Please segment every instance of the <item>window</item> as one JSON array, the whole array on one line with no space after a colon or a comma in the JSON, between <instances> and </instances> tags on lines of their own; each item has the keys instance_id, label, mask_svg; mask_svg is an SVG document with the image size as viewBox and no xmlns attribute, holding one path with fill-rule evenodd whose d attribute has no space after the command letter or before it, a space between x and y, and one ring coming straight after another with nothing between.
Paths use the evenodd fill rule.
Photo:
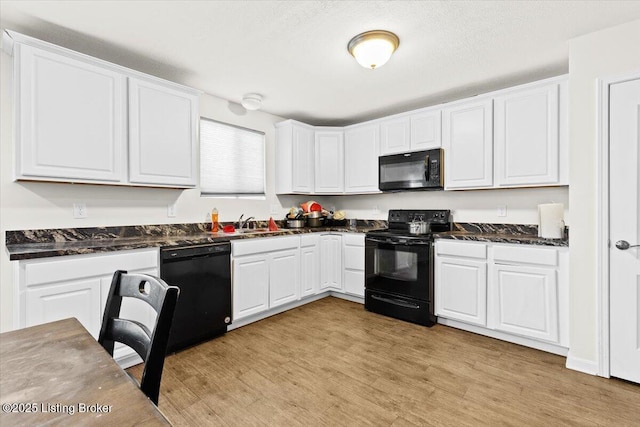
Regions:
<instances>
[{"instance_id":1,"label":"window","mask_svg":"<svg viewBox=\"0 0 640 427\"><path fill-rule=\"evenodd\" d=\"M251 198L265 196L265 142L264 133L214 121L209 119L201 118L200 123L200 183L201 195L210 196L243 197Z\"/></svg>"}]
</instances>

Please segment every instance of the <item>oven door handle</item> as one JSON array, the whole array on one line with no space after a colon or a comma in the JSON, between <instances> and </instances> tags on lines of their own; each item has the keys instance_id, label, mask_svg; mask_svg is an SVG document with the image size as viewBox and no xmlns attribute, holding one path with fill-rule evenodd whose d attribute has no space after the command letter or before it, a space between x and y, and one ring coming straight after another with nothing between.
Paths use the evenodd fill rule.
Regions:
<instances>
[{"instance_id":1,"label":"oven door handle","mask_svg":"<svg viewBox=\"0 0 640 427\"><path fill-rule=\"evenodd\" d=\"M423 243L415 242L409 240L401 242L389 239L370 237L366 237L366 240L369 241L382 244L385 244L397 246L413 246L424 245L428 243L421 242Z\"/></svg>"},{"instance_id":2,"label":"oven door handle","mask_svg":"<svg viewBox=\"0 0 640 427\"><path fill-rule=\"evenodd\" d=\"M413 309L419 309L420 307L419 305L415 304L399 299L382 297L377 295L371 295L372 299L378 300L384 302L403 307Z\"/></svg>"}]
</instances>

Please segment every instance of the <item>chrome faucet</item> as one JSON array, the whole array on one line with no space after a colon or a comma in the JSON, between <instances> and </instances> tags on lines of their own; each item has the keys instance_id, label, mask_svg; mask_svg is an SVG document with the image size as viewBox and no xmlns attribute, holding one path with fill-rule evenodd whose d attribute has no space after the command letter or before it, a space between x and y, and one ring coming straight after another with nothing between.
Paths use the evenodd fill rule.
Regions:
<instances>
[{"instance_id":1,"label":"chrome faucet","mask_svg":"<svg viewBox=\"0 0 640 427\"><path fill-rule=\"evenodd\" d=\"M240 230L244 228L246 225L248 229L248 227L249 221L253 220L256 218L252 216L243 221L244 214L241 214L241 215L238 221L238 229Z\"/></svg>"}]
</instances>

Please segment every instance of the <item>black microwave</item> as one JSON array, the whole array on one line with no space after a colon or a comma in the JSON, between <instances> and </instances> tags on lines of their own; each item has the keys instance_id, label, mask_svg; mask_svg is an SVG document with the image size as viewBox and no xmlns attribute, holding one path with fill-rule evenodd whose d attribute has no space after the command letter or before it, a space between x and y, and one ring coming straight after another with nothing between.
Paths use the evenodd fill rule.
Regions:
<instances>
[{"instance_id":1,"label":"black microwave","mask_svg":"<svg viewBox=\"0 0 640 427\"><path fill-rule=\"evenodd\" d=\"M417 190L442 190L444 187L443 158L443 150L439 148L430 150L382 156L379 157L379 190L384 191Z\"/></svg>"}]
</instances>

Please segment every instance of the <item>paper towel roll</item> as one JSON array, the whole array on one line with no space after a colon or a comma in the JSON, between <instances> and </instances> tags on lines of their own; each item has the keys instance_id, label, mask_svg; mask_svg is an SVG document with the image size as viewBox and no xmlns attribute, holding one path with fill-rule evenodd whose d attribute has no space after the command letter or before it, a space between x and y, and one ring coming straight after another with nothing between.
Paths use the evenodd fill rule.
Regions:
<instances>
[{"instance_id":1,"label":"paper towel roll","mask_svg":"<svg viewBox=\"0 0 640 427\"><path fill-rule=\"evenodd\" d=\"M564 231L564 208L562 203L552 203L550 204L542 204L538 205L539 218L538 231L538 236L544 238L559 239L563 237Z\"/></svg>"}]
</instances>

